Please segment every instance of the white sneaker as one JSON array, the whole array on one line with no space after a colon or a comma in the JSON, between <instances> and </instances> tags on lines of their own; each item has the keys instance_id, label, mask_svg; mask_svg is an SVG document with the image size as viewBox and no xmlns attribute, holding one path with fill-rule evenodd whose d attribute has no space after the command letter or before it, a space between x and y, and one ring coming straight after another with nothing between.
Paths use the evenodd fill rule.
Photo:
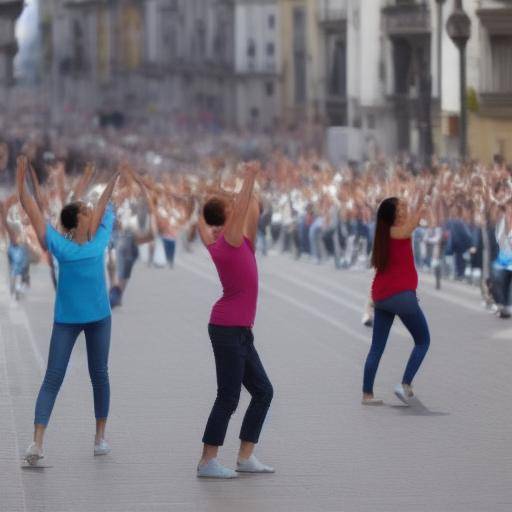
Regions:
<instances>
[{"instance_id":1,"label":"white sneaker","mask_svg":"<svg viewBox=\"0 0 512 512\"><path fill-rule=\"evenodd\" d=\"M33 442L26 450L24 459L30 466L34 466L38 464L38 461L44 457L43 451Z\"/></svg>"},{"instance_id":2,"label":"white sneaker","mask_svg":"<svg viewBox=\"0 0 512 512\"><path fill-rule=\"evenodd\" d=\"M202 478L225 479L233 479L238 477L237 473L234 471L221 465L216 458L212 458L206 463L198 466L197 471L197 477Z\"/></svg>"},{"instance_id":3,"label":"white sneaker","mask_svg":"<svg viewBox=\"0 0 512 512\"><path fill-rule=\"evenodd\" d=\"M95 444L94 449L94 456L97 456L106 455L111 452L111 449L107 442L103 439L97 444Z\"/></svg>"},{"instance_id":4,"label":"white sneaker","mask_svg":"<svg viewBox=\"0 0 512 512\"><path fill-rule=\"evenodd\" d=\"M361 321L364 326L368 327L372 327L373 323L373 319L371 315L367 313L366 312L363 316Z\"/></svg>"},{"instance_id":5,"label":"white sneaker","mask_svg":"<svg viewBox=\"0 0 512 512\"><path fill-rule=\"evenodd\" d=\"M262 463L253 454L247 459L238 459L236 471L242 473L273 473L275 472L274 468L266 465Z\"/></svg>"},{"instance_id":6,"label":"white sneaker","mask_svg":"<svg viewBox=\"0 0 512 512\"><path fill-rule=\"evenodd\" d=\"M382 399L372 398L363 398L361 402L362 405L369 406L380 406L384 404L383 400Z\"/></svg>"},{"instance_id":7,"label":"white sneaker","mask_svg":"<svg viewBox=\"0 0 512 512\"><path fill-rule=\"evenodd\" d=\"M406 384L397 384L394 389L394 392L398 399L407 405L410 405L410 399L414 397L414 394L412 390L412 387Z\"/></svg>"}]
</instances>

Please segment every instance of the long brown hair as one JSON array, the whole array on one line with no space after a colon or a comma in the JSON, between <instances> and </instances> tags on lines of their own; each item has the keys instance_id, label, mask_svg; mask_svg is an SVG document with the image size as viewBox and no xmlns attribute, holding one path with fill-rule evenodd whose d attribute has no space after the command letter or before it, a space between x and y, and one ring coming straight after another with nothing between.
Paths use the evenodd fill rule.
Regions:
<instances>
[{"instance_id":1,"label":"long brown hair","mask_svg":"<svg viewBox=\"0 0 512 512\"><path fill-rule=\"evenodd\" d=\"M389 242L391 237L390 232L391 228L395 221L398 203L398 197L391 197L382 201L377 211L376 227L372 252L371 265L378 271L384 271L388 263L389 249Z\"/></svg>"}]
</instances>

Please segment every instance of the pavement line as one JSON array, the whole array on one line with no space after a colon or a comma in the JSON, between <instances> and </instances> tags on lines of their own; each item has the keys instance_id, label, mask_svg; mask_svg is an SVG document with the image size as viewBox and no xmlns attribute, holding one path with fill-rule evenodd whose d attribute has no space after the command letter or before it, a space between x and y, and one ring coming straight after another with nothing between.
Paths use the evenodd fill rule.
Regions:
<instances>
[{"instance_id":1,"label":"pavement line","mask_svg":"<svg viewBox=\"0 0 512 512\"><path fill-rule=\"evenodd\" d=\"M310 314L319 318L333 326L345 332L351 336L368 345L370 344L369 338L365 336L341 322L324 313L315 307L305 304L284 293L280 292L265 284L261 284L260 288L264 291ZM177 263L187 270L212 282L218 285L218 281L209 274L189 265L181 260Z\"/></svg>"},{"instance_id":2,"label":"pavement line","mask_svg":"<svg viewBox=\"0 0 512 512\"><path fill-rule=\"evenodd\" d=\"M425 294L437 299L440 299L458 306L481 314L486 312L483 308L477 305L472 301L454 294L445 290L435 291L421 285L418 289L418 295L420 296ZM341 291L352 295L358 299L361 295L335 283L331 283L331 286L335 287ZM349 274L359 281L366 280L363 275L353 272ZM425 277L420 273L419 276L421 282ZM314 279L319 279L316 275ZM301 273L305 273L302 270L301 268ZM312 272L311 275L315 275Z\"/></svg>"},{"instance_id":3,"label":"pavement line","mask_svg":"<svg viewBox=\"0 0 512 512\"><path fill-rule=\"evenodd\" d=\"M448 278L444 277L442 280L443 291L449 290L453 292L457 292L474 298L478 300L480 297L480 291L479 287L473 285L469 285L452 281ZM433 275L425 271L420 270L418 273L421 281L431 284L435 284L436 281ZM318 268L318 266L301 260L294 262L297 263L296 268L300 268L303 272L309 266L312 268ZM359 278L363 274L368 273L363 269L352 269L343 270L340 272L349 272L349 274ZM279 254L269 254L269 257L275 260L279 260L288 263L286 256ZM319 268L329 268L328 266L324 265ZM339 272L337 270L331 269L335 272Z\"/></svg>"},{"instance_id":4,"label":"pavement line","mask_svg":"<svg viewBox=\"0 0 512 512\"><path fill-rule=\"evenodd\" d=\"M7 365L7 356L3 334L4 334L0 324L0 348L1 352L0 356L1 368L5 380L6 394L8 406L11 418L12 429L14 436L14 454L15 466L17 466L17 471L20 489L21 491L21 498L22 510L26 512L27 510L25 490L23 484L20 464L18 463L20 452L20 448L17 430L16 427L14 406L12 396L10 393L10 386Z\"/></svg>"},{"instance_id":5,"label":"pavement line","mask_svg":"<svg viewBox=\"0 0 512 512\"><path fill-rule=\"evenodd\" d=\"M25 311L21 309L9 309L9 317L11 322L15 325L21 325L26 331L29 339L30 345L41 377L44 373L45 367L45 362L39 347L35 339L32 328L28 319L28 317ZM22 307L18 304L18 308Z\"/></svg>"},{"instance_id":6,"label":"pavement line","mask_svg":"<svg viewBox=\"0 0 512 512\"><path fill-rule=\"evenodd\" d=\"M349 330L351 335L364 340L367 345L369 343L368 339L355 330L327 315L318 309L303 303L286 294L279 292L274 288L270 287L264 283L260 283L260 288L281 299L293 304L297 307L325 320L340 329L345 331ZM289 282L295 285L309 290L325 298L354 311L359 315L362 315L362 308L355 306L350 302L332 293L326 291L314 285L300 281L289 276L264 269L262 269L263 272ZM411 337L410 333L401 324L395 325L394 332L408 341ZM367 300L367 297L362 294L349 290L349 293ZM339 289L347 290L339 286L335 285ZM204 262L209 261L205 258Z\"/></svg>"},{"instance_id":7,"label":"pavement line","mask_svg":"<svg viewBox=\"0 0 512 512\"><path fill-rule=\"evenodd\" d=\"M339 284L337 280L333 280L333 277L329 278L324 273L320 274L314 270L319 267L317 266L311 267L309 272L304 263L298 262L294 262L293 271L294 273L298 273L310 279L314 280L327 286L333 287L361 300L365 302L369 299L370 283L368 283L368 294L364 294L345 287ZM353 275L352 273L348 274L349 270L345 271L341 271L335 270L332 274L343 278L344 276ZM288 264L287 269L288 270L292 269ZM284 258L280 257L275 259L281 260Z\"/></svg>"},{"instance_id":8,"label":"pavement line","mask_svg":"<svg viewBox=\"0 0 512 512\"><path fill-rule=\"evenodd\" d=\"M357 313L359 316L362 315L363 309L362 307L356 306L351 302L342 298L335 294L326 291L314 285L296 279L292 277L265 270L265 272L276 277L308 290L345 307ZM410 339L411 335L401 324L395 325L395 332L403 338ZM358 293L357 293L357 295L363 295Z\"/></svg>"},{"instance_id":9,"label":"pavement line","mask_svg":"<svg viewBox=\"0 0 512 512\"><path fill-rule=\"evenodd\" d=\"M302 280L299 280L285 274L272 271L265 269L264 272L270 275L306 289L324 297L334 302L344 306L360 315L363 308L355 306L353 302L346 300L335 294L324 290L315 285L306 282Z\"/></svg>"},{"instance_id":10,"label":"pavement line","mask_svg":"<svg viewBox=\"0 0 512 512\"><path fill-rule=\"evenodd\" d=\"M9 302L10 298L10 292L6 279L1 279L1 286L6 298L5 303L6 301L5 307L8 312L9 319L13 325L20 325L26 329L29 338L31 349L41 376L44 374L45 366L45 362L35 338L25 310L21 309L21 303L17 302L13 308ZM1 261L2 266L6 266L6 262L4 258Z\"/></svg>"}]
</instances>

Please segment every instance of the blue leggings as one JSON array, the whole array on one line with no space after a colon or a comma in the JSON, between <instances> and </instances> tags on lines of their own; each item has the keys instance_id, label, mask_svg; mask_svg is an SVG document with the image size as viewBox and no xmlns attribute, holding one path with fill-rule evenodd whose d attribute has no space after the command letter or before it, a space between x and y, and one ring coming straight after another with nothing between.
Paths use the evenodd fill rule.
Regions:
<instances>
[{"instance_id":1,"label":"blue leggings","mask_svg":"<svg viewBox=\"0 0 512 512\"><path fill-rule=\"evenodd\" d=\"M376 373L388 339L389 333L396 314L411 334L415 345L408 361L402 381L403 384L411 384L428 350L430 342L430 336L428 326L424 315L420 307L415 293L411 291L405 291L375 304L372 344L365 363L364 372L363 393L373 394L373 387Z\"/></svg>"},{"instance_id":2,"label":"blue leggings","mask_svg":"<svg viewBox=\"0 0 512 512\"><path fill-rule=\"evenodd\" d=\"M93 388L95 415L97 419L107 418L109 410L110 394L110 389L108 371L108 357L110 344L111 324L111 317L109 316L99 321L82 324L76 324L54 323L50 345L47 370L37 399L35 411L35 424L47 425L58 393L64 378L72 351L76 340L81 332L85 332L89 372Z\"/></svg>"}]
</instances>

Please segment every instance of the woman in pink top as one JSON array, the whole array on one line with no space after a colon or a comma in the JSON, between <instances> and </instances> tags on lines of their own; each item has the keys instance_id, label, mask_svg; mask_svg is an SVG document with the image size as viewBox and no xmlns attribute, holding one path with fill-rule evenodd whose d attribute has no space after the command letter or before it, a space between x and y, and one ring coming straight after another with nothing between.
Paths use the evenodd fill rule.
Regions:
<instances>
[{"instance_id":1,"label":"woman in pink top","mask_svg":"<svg viewBox=\"0 0 512 512\"><path fill-rule=\"evenodd\" d=\"M245 164L245 174L242 189L234 199L221 194L211 197L204 204L198 225L201 238L208 250L216 267L223 289L223 296L213 305L208 329L215 358L217 377L217 397L209 417L203 437L203 453L196 472L199 477L222 478L235 478L238 472L257 473L272 473L274 469L259 462L253 454L273 395L273 389L255 348L252 330L256 312L258 289L258 274L254 248L259 216L258 200L253 196L254 183L259 167L258 163ZM241 442L236 472L221 465L217 459L219 446L223 445L230 417L237 408L242 385L251 393L251 401L244 418L240 435Z\"/></svg>"}]
</instances>

